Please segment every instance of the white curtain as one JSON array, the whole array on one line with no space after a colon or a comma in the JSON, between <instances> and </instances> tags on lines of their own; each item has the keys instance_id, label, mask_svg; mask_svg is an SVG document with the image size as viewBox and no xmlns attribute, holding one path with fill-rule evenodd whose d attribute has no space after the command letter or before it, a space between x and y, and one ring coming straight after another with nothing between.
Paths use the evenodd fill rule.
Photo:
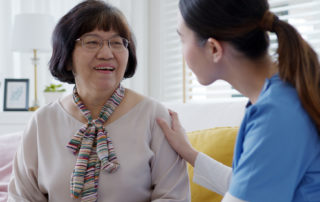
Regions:
<instances>
[{"instance_id":1,"label":"white curtain","mask_svg":"<svg viewBox=\"0 0 320 202\"><path fill-rule=\"evenodd\" d=\"M32 103L34 95L34 83L33 64L31 63L32 53L16 53L11 50L11 31L15 15L22 13L44 13L52 15L55 19L55 23L67 12L74 6L83 0L9 0L0 0L0 25L1 29L0 36L0 80L1 84L0 89L0 105L2 111L4 90L4 78L30 78L30 89L29 91L30 103ZM148 94L148 89L147 85L148 79L148 71L147 67L148 59L147 55L148 31L148 0L103 0L117 7L124 12L136 36L137 42L138 65L136 74L133 78L124 81L125 86L146 95ZM45 86L51 82L58 83L58 81L54 80L50 74L48 68L48 64L51 54L51 53L40 53L38 55L40 59L38 67L38 95L41 106L44 103L42 93ZM64 85L69 93L73 89L71 85L64 84Z\"/></svg>"}]
</instances>

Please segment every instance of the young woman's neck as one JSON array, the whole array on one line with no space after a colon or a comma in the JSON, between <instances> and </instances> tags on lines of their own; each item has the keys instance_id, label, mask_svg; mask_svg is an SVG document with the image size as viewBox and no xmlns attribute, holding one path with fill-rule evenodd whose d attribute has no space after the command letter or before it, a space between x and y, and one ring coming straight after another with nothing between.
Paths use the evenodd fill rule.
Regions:
<instances>
[{"instance_id":1,"label":"young woman's neck","mask_svg":"<svg viewBox=\"0 0 320 202\"><path fill-rule=\"evenodd\" d=\"M248 97L252 104L253 104L257 101L259 96L261 92L266 79L271 77L277 73L277 67L272 61L271 56L267 55L259 60L251 60L243 57L239 57L235 59L229 58L228 67L227 66L228 72L227 76L225 79L236 89L242 94L247 97Z\"/></svg>"}]
</instances>

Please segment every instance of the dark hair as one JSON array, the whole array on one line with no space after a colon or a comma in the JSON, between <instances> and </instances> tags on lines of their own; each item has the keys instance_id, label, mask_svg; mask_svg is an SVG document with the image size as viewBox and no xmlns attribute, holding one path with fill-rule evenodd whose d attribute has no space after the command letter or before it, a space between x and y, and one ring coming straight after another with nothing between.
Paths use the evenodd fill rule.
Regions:
<instances>
[{"instance_id":1,"label":"dark hair","mask_svg":"<svg viewBox=\"0 0 320 202\"><path fill-rule=\"evenodd\" d=\"M180 0L179 5L181 14L188 27L195 32L200 42L212 37L218 40L230 42L237 50L241 52L247 57L254 60L262 57L266 54L269 46L269 38L266 31L274 32L278 38L278 63L279 75L281 79L293 85L297 90L298 94L303 106L314 121L320 133L320 64L316 53L310 46L301 36L294 27L284 21L278 19L274 14L269 11L269 6L267 0Z\"/></svg>"},{"instance_id":2,"label":"dark hair","mask_svg":"<svg viewBox=\"0 0 320 202\"><path fill-rule=\"evenodd\" d=\"M124 76L124 78L129 78L133 76L135 72L137 64L135 41L134 35L131 31L123 14L116 8L100 0L87 0L73 7L67 14L62 17L54 29L52 38L53 48L53 52L49 64L49 68L52 75L60 81L70 83L75 83L73 72L67 69L72 65L72 55L75 45L75 40L84 34L97 28L105 31L114 30L121 36L129 40L130 42L128 46L129 54L128 62Z\"/></svg>"}]
</instances>

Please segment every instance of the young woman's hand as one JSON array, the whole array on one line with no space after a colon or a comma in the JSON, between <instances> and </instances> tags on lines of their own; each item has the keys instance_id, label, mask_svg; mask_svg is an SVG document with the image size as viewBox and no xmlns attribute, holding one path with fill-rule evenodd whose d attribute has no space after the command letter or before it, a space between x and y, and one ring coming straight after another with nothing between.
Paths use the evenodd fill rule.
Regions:
<instances>
[{"instance_id":1,"label":"young woman's hand","mask_svg":"<svg viewBox=\"0 0 320 202\"><path fill-rule=\"evenodd\" d=\"M193 166L194 166L195 160L197 156L198 152L193 148L189 142L184 129L181 125L179 121L178 114L172 110L168 110L172 120L172 127L170 128L168 124L162 119L161 118L157 118L157 122L161 128L167 139L169 143L178 154Z\"/></svg>"}]
</instances>

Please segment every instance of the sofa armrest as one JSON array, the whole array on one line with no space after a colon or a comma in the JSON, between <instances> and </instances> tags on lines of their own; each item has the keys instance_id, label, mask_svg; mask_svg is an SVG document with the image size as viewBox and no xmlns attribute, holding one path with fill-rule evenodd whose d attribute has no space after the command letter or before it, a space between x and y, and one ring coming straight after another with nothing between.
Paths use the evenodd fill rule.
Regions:
<instances>
[{"instance_id":1,"label":"sofa armrest","mask_svg":"<svg viewBox=\"0 0 320 202\"><path fill-rule=\"evenodd\" d=\"M231 167L232 163L234 147L235 142L239 127L218 127L214 128L196 131L188 133L188 138L192 146L200 152L204 153L210 157L222 163L227 166ZM223 196L220 195L197 184L192 181L193 177L193 167L188 164L188 171L190 183L191 195L191 202L217 202L222 200Z\"/></svg>"},{"instance_id":2,"label":"sofa armrest","mask_svg":"<svg viewBox=\"0 0 320 202\"><path fill-rule=\"evenodd\" d=\"M19 145L22 133L23 132L15 132L17 133L12 133L1 135L0 136L0 151L1 155L0 162L0 201L6 201L7 199L8 184L11 176L13 159Z\"/></svg>"},{"instance_id":3,"label":"sofa armrest","mask_svg":"<svg viewBox=\"0 0 320 202\"><path fill-rule=\"evenodd\" d=\"M216 127L229 127L240 126L242 120L245 112L245 106L248 101L245 97L240 99L228 100L221 100L206 102L194 102L182 104L183 103L164 103L165 106L174 111L178 113L180 122L187 132L189 132Z\"/></svg>"}]
</instances>

